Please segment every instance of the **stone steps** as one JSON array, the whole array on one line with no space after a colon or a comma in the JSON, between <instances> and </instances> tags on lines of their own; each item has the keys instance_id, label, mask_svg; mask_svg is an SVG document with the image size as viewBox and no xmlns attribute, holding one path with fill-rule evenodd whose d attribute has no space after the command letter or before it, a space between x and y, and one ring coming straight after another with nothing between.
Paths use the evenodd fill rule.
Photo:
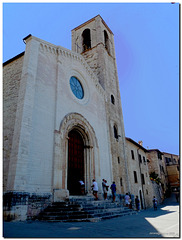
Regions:
<instances>
[{"instance_id":1,"label":"stone steps","mask_svg":"<svg viewBox=\"0 0 182 240\"><path fill-rule=\"evenodd\" d=\"M115 209L97 209L87 210L83 209L78 211L76 210L70 211L72 210L67 211L67 210L62 211L52 210L53 211L49 210L46 209L43 214L45 216L55 216L53 215L60 216L67 215L71 216L84 214L91 215L105 214L106 212L107 214L114 213L128 213L132 211L129 209L117 208L113 208Z\"/></svg>"},{"instance_id":2,"label":"stone steps","mask_svg":"<svg viewBox=\"0 0 182 240\"><path fill-rule=\"evenodd\" d=\"M137 214L137 213L133 211L134 212L126 213L121 213L113 214L115 213L105 215L101 214L103 215L99 217L95 216L84 216L83 218L83 216L79 218L80 217L75 218L67 217L63 218L63 217L59 219L60 218L57 218L53 217L49 218L45 219L47 218L42 219L42 221L57 222L100 222L98 221L114 218L119 217L123 217L125 216Z\"/></svg>"},{"instance_id":3,"label":"stone steps","mask_svg":"<svg viewBox=\"0 0 182 240\"><path fill-rule=\"evenodd\" d=\"M68 200L69 201L61 202L56 202L49 206L41 212L37 218L38 220L43 221L49 221L54 222L52 221L67 222L71 222L86 221L95 222L99 221L103 219L107 219L116 217L121 216L136 214L136 212L121 205L120 202L116 202L100 200L96 201L91 197L73 197Z\"/></svg>"}]
</instances>

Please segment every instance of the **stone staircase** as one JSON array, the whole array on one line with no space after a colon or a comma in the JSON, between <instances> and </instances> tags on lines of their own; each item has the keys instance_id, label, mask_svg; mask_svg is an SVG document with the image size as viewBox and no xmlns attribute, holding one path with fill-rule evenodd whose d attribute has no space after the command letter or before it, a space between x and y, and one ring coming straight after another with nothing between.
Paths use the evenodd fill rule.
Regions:
<instances>
[{"instance_id":1,"label":"stone staircase","mask_svg":"<svg viewBox=\"0 0 182 240\"><path fill-rule=\"evenodd\" d=\"M137 214L137 212L126 207L125 206L124 208L120 202L116 202L114 203L110 200L102 200L94 201L94 198L90 196L76 196L74 197L70 197L68 201L62 202L54 202L38 215L37 219L41 221L62 222L82 222L80 221L89 222L97 222L102 220L103 219L108 219L116 217L128 215Z\"/></svg>"}]
</instances>

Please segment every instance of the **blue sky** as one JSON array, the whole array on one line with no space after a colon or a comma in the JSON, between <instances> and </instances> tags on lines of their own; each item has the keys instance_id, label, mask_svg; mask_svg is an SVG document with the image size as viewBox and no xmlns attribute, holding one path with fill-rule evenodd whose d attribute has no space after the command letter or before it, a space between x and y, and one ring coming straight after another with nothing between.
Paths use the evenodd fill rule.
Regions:
<instances>
[{"instance_id":1,"label":"blue sky","mask_svg":"<svg viewBox=\"0 0 182 240\"><path fill-rule=\"evenodd\" d=\"M114 3L32 3L7 3L3 3L3 62L17 55L25 50L25 45L22 39L30 34L56 45L71 49L71 30L81 24L99 14L104 20L114 34L116 57L124 121L126 138L127 136L137 142L142 139L144 148L154 149L175 154L179 154L179 4L163 3L124 3L120 2Z\"/></svg>"}]
</instances>

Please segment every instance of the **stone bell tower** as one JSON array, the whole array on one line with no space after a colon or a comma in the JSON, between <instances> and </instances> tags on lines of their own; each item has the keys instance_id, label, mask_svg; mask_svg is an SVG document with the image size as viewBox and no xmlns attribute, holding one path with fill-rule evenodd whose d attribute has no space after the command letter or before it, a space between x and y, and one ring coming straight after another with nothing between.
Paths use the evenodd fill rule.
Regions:
<instances>
[{"instance_id":1,"label":"stone bell tower","mask_svg":"<svg viewBox=\"0 0 182 240\"><path fill-rule=\"evenodd\" d=\"M84 23L77 27L72 30L72 51L79 53L84 57L87 63L93 71L98 78L100 84L105 91L106 95L106 103L105 103L107 115L107 122L109 135L109 139L104 140L110 147L112 167L112 179L116 182L117 188L118 193L123 193L130 190L127 169L127 158L126 153L125 134L120 95L116 61L115 52L114 40L114 36L112 32L99 14L97 16Z\"/></svg>"}]
</instances>

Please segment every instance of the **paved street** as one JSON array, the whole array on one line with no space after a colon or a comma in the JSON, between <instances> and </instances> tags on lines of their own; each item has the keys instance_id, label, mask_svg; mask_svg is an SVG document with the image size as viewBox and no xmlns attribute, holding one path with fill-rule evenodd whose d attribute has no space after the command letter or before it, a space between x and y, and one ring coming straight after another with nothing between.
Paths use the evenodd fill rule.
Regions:
<instances>
[{"instance_id":1,"label":"paved street","mask_svg":"<svg viewBox=\"0 0 182 240\"><path fill-rule=\"evenodd\" d=\"M136 215L121 217L116 218L94 223L92 222L58 223L39 222L37 221L29 223L27 222L5 222L4 227L3 236L9 238L55 238L53 237L62 238L124 238L122 237L129 238L129 237L136 238L146 238L167 237L171 238L175 237L179 237L179 205L173 195L170 199L165 200L164 204L158 207L158 210L149 209L142 211Z\"/></svg>"}]
</instances>

